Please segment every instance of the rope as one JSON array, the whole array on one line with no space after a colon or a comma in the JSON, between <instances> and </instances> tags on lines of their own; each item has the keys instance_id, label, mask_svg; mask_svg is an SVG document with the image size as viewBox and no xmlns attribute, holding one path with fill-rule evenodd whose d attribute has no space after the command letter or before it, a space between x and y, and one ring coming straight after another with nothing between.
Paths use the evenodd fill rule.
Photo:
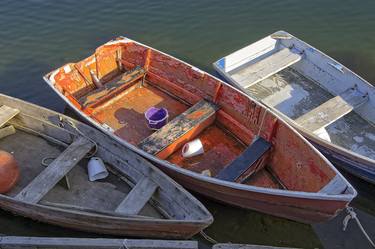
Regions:
<instances>
[{"instance_id":1,"label":"rope","mask_svg":"<svg viewBox=\"0 0 375 249\"><path fill-rule=\"evenodd\" d=\"M127 241L129 240L125 239L124 239L121 246L120 245L119 249L130 249L127 244Z\"/></svg>"},{"instance_id":2,"label":"rope","mask_svg":"<svg viewBox=\"0 0 375 249\"><path fill-rule=\"evenodd\" d=\"M218 242L214 239L206 234L202 229L200 232L200 235L209 242L213 244L217 244Z\"/></svg>"},{"instance_id":3,"label":"rope","mask_svg":"<svg viewBox=\"0 0 375 249\"><path fill-rule=\"evenodd\" d=\"M86 158L90 158L94 156L97 152L98 150L98 146L96 142L90 138L88 137L79 130L74 124L70 122L65 120L67 124L68 124L79 133L79 134L87 139L94 144L95 149L94 152L93 152L88 155L84 157ZM50 163L47 163L48 160L52 160L52 161L57 158L55 157L44 157L41 162L42 165L46 167L48 167ZM63 121L64 121L60 115L59 117L60 121L59 125L61 128L65 128L64 125Z\"/></svg>"},{"instance_id":4,"label":"rope","mask_svg":"<svg viewBox=\"0 0 375 249\"><path fill-rule=\"evenodd\" d=\"M42 165L46 167L48 167L50 163L45 162L48 160L52 160L52 162L55 158L56 160L56 157L44 157L41 162Z\"/></svg>"},{"instance_id":5,"label":"rope","mask_svg":"<svg viewBox=\"0 0 375 249\"><path fill-rule=\"evenodd\" d=\"M98 146L96 142L89 137L87 136L78 129L75 125L75 124L67 120L64 120L60 115L59 117L60 122L59 125L61 128L65 128L64 125L64 121L75 130L82 136L84 137L94 144L94 152L91 153L84 158L89 158L94 157L98 150Z\"/></svg>"},{"instance_id":6,"label":"rope","mask_svg":"<svg viewBox=\"0 0 375 249\"><path fill-rule=\"evenodd\" d=\"M356 213L355 213L353 208L351 207L347 207L346 210L348 214L347 215L344 219L343 222L343 231L345 231L347 227L348 223L351 219L354 219L357 223L357 224L366 238L373 248L375 248L375 243L374 243L366 232L359 220Z\"/></svg>"}]
</instances>

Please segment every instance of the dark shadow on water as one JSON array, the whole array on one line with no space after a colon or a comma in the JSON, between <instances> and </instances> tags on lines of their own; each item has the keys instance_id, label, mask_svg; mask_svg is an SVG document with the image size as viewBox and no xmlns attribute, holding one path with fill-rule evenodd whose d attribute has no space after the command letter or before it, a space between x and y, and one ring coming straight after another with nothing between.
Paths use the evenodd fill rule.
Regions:
<instances>
[{"instance_id":1,"label":"dark shadow on water","mask_svg":"<svg viewBox=\"0 0 375 249\"><path fill-rule=\"evenodd\" d=\"M17 236L42 236L53 237L51 236L60 237L68 236L77 237L95 237L95 235L87 233L74 231L74 230L62 228L57 226L50 225L46 225L45 223L38 222L30 220L30 219L19 216L12 215L11 213L4 211L0 209L0 234L10 235Z\"/></svg>"},{"instance_id":2,"label":"dark shadow on water","mask_svg":"<svg viewBox=\"0 0 375 249\"><path fill-rule=\"evenodd\" d=\"M304 224L256 212L222 204L209 200L199 195L196 195L210 211L213 215L215 220L213 224L205 230L206 233L220 243L246 243L262 245L285 246L305 248L321 248L322 246L318 238L315 234L311 226ZM205 242L206 246L209 243Z\"/></svg>"},{"instance_id":3,"label":"dark shadow on water","mask_svg":"<svg viewBox=\"0 0 375 249\"><path fill-rule=\"evenodd\" d=\"M362 77L369 82L374 85L375 83L375 59L368 55L366 52L352 51L336 50L338 51L329 51L327 54Z\"/></svg>"}]
</instances>

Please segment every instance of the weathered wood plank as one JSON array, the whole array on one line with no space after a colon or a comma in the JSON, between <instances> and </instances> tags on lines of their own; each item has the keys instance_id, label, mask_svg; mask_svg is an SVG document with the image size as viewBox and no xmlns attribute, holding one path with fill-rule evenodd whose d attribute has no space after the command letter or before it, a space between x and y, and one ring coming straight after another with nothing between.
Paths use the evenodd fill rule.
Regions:
<instances>
[{"instance_id":1,"label":"weathered wood plank","mask_svg":"<svg viewBox=\"0 0 375 249\"><path fill-rule=\"evenodd\" d=\"M127 215L134 215L138 214L148 201L149 201L153 194L156 190L158 186L155 182L153 182L149 177L145 177L140 181L139 181L126 197L119 205L116 209L115 212Z\"/></svg>"},{"instance_id":2,"label":"weathered wood plank","mask_svg":"<svg viewBox=\"0 0 375 249\"><path fill-rule=\"evenodd\" d=\"M183 137L185 142L196 135L202 130L211 124L214 120L213 118L218 108L215 104L202 100L197 103L171 121L159 130L143 140L138 146L143 150L150 154L157 156L164 159L176 149L183 145L183 143L179 143L179 139ZM193 131L193 135L188 133ZM189 138L185 137L189 135ZM171 149L167 148L171 146Z\"/></svg>"},{"instance_id":3,"label":"weathered wood plank","mask_svg":"<svg viewBox=\"0 0 375 249\"><path fill-rule=\"evenodd\" d=\"M350 112L355 108L365 103L368 99L368 97L357 92L355 88L350 88L340 95L333 98L329 100L307 113L296 119L295 122L304 128L312 132L316 132L320 129L325 127L339 119Z\"/></svg>"},{"instance_id":4,"label":"weathered wood plank","mask_svg":"<svg viewBox=\"0 0 375 249\"><path fill-rule=\"evenodd\" d=\"M8 121L17 115L20 111L17 109L12 108L5 105L2 105L0 108L0 127L4 126Z\"/></svg>"},{"instance_id":5,"label":"weathered wood plank","mask_svg":"<svg viewBox=\"0 0 375 249\"><path fill-rule=\"evenodd\" d=\"M220 171L216 177L216 178L227 181L237 181L242 179L244 174L247 173L245 178L249 176L254 173L265 165L264 161L260 166L257 162L261 159L266 152L271 148L271 144L267 141L260 137L257 137L247 149L229 165Z\"/></svg>"},{"instance_id":6,"label":"weathered wood plank","mask_svg":"<svg viewBox=\"0 0 375 249\"><path fill-rule=\"evenodd\" d=\"M80 137L75 141L65 150L44 170L31 182L22 190L17 195L15 198L21 201L32 203L36 203L42 199L44 195L48 193L76 164L93 148L94 144L90 142L90 141L83 137Z\"/></svg>"},{"instance_id":7,"label":"weathered wood plank","mask_svg":"<svg viewBox=\"0 0 375 249\"><path fill-rule=\"evenodd\" d=\"M140 79L146 74L146 69L138 67L133 70L125 73L121 75L121 77L117 80L112 81L114 82L109 82L103 85L103 86L92 91L88 94L84 96L79 99L79 103L83 106L88 107L94 107L110 99L130 85L132 83Z\"/></svg>"},{"instance_id":8,"label":"weathered wood plank","mask_svg":"<svg viewBox=\"0 0 375 249\"><path fill-rule=\"evenodd\" d=\"M59 238L37 237L4 236L0 238L0 244L1 248L28 248L32 247L45 248L100 248L104 249L109 248L149 249L198 249L198 241L156 240L118 239L96 238Z\"/></svg>"},{"instance_id":9,"label":"weathered wood plank","mask_svg":"<svg viewBox=\"0 0 375 249\"><path fill-rule=\"evenodd\" d=\"M0 139L10 135L14 134L16 131L13 125L10 125L3 128L0 128Z\"/></svg>"},{"instance_id":10,"label":"weathered wood plank","mask_svg":"<svg viewBox=\"0 0 375 249\"><path fill-rule=\"evenodd\" d=\"M264 59L257 62L241 69L230 75L235 81L243 87L246 88L261 81L278 72L301 60L302 56L294 52L288 48L285 48L269 56Z\"/></svg>"}]
</instances>

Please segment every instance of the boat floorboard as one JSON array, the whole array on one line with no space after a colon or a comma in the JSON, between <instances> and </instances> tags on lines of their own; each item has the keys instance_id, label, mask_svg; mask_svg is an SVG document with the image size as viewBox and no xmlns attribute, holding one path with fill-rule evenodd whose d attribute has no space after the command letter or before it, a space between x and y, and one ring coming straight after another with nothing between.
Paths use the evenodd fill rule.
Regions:
<instances>
[{"instance_id":1,"label":"boat floorboard","mask_svg":"<svg viewBox=\"0 0 375 249\"><path fill-rule=\"evenodd\" d=\"M65 185L59 183L42 198L41 203L56 203L74 207L78 207L109 212L114 212L116 208L119 204L131 190L130 186L112 173L105 179L93 182L89 182L86 167L88 159L82 159L78 165L71 170L68 174L70 185L69 191ZM39 174L46 168L41 163L43 158L59 156L65 148L49 142L42 138L22 131L17 129L16 133L10 136L0 139L0 148L12 153L15 157L20 167L20 176L18 184L6 195L13 197ZM151 205L147 204L138 215L142 215L163 218Z\"/></svg>"},{"instance_id":2,"label":"boat floorboard","mask_svg":"<svg viewBox=\"0 0 375 249\"><path fill-rule=\"evenodd\" d=\"M167 109L169 114L169 120L171 120L186 110L188 106L175 99L154 87L149 85L146 85L142 87L136 87L121 97L111 102L112 103L94 113L94 118L101 123L104 123L113 129L118 136L132 144L136 145L154 132L147 127L147 123L144 116L144 112L149 108L153 106L156 107L163 107Z\"/></svg>"},{"instance_id":3,"label":"boat floorboard","mask_svg":"<svg viewBox=\"0 0 375 249\"><path fill-rule=\"evenodd\" d=\"M246 89L248 93L260 99L266 104L273 107L294 120L324 103L333 97L330 93L311 80L292 69L288 68ZM323 129L316 133L318 136L335 144L370 158L375 159L375 127L366 121L353 111L337 120Z\"/></svg>"},{"instance_id":4,"label":"boat floorboard","mask_svg":"<svg viewBox=\"0 0 375 249\"><path fill-rule=\"evenodd\" d=\"M237 141L234 137L227 133L216 125L214 123L197 136L202 142L205 152L203 155L195 156L191 158L186 158L182 157L181 149L176 151L166 159L171 162L184 168L200 173L205 170L210 170L212 176L214 176L222 169L232 161L245 150L245 146Z\"/></svg>"}]
</instances>

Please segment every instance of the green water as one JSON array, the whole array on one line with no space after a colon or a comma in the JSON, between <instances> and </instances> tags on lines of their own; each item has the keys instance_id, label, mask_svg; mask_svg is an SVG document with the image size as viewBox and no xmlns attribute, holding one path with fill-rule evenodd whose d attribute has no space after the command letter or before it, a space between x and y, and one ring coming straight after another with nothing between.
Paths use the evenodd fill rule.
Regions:
<instances>
[{"instance_id":1,"label":"green water","mask_svg":"<svg viewBox=\"0 0 375 249\"><path fill-rule=\"evenodd\" d=\"M286 30L337 59L371 82L375 82L375 0L353 1L343 0L321 1L270 0L256 1L100 1L72 1L32 0L18 1L2 0L0 7L0 91L59 111L64 111L65 105L46 85L42 80L42 75L67 62L78 60L92 53L94 48L118 35L124 35L149 45L186 61L213 74L211 63L221 57L280 29ZM345 233L341 231L342 215L330 222L313 226L313 227L258 213L224 206L201 198L215 217L215 222L206 232L220 242L236 242L312 248L316 247L337 248L370 248L353 222ZM0 233L18 235L61 236L96 236L34 222L0 211ZM352 177L348 177L358 189L360 195L353 204L371 236L375 239L375 187ZM202 243L203 248L208 243Z\"/></svg>"}]
</instances>

